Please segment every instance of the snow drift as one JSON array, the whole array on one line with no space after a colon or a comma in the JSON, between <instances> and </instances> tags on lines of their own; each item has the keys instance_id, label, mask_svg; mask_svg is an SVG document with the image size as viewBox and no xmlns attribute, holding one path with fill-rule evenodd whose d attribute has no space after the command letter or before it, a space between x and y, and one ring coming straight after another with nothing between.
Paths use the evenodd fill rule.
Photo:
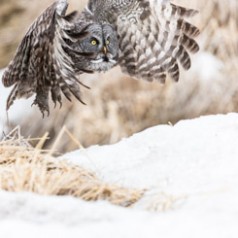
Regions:
<instances>
[{"instance_id":1,"label":"snow drift","mask_svg":"<svg viewBox=\"0 0 238 238\"><path fill-rule=\"evenodd\" d=\"M116 144L108 146L94 146L88 149L75 151L60 158L80 165L93 171L104 181L133 188L143 188L147 189L144 197L131 208L123 208L112 205L107 202L86 202L70 197L41 196L29 193L0 193L0 237L32 237L32 233L36 237L81 237L146 237L155 238L162 237L166 238L173 237L208 237L225 238L238 236L238 149L237 145L238 133L238 114L221 115L202 117L197 119L182 121L173 126L169 125L163 125L148 129Z\"/></svg>"}]
</instances>

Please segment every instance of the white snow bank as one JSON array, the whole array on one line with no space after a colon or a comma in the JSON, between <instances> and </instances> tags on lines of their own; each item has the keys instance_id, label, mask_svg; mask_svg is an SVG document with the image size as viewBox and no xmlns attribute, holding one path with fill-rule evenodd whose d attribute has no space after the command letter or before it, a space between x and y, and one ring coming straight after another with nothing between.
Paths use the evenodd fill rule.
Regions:
<instances>
[{"instance_id":1,"label":"white snow bank","mask_svg":"<svg viewBox=\"0 0 238 238\"><path fill-rule=\"evenodd\" d=\"M237 144L238 138L238 114L231 114L227 115L207 116L192 120L181 121L174 126L166 125L157 126L146 130L120 142L114 145L102 146L94 146L86 150L72 152L63 156L70 160L94 171L105 180L110 182L114 182L124 186L147 188L160 188L174 194L188 193L197 193L205 190L217 189L234 183L238 184L238 148Z\"/></svg>"},{"instance_id":2,"label":"white snow bank","mask_svg":"<svg viewBox=\"0 0 238 238\"><path fill-rule=\"evenodd\" d=\"M174 126L164 125L148 129L114 145L106 146L95 146L85 150L77 151L64 155L62 159L66 159L92 170L105 181L129 187L149 189L145 197L132 208L128 209L114 206L106 202L89 203L70 197L47 197L24 193L18 194L0 192L0 237L32 237L32 233L36 237L101 237L106 238L143 237L156 238L160 237L167 238L209 238L213 237L220 238L238 238L238 148L237 144L238 134L238 114L230 114L204 117L192 120L182 121ZM158 211L162 208L166 208L164 212Z\"/></svg>"}]
</instances>

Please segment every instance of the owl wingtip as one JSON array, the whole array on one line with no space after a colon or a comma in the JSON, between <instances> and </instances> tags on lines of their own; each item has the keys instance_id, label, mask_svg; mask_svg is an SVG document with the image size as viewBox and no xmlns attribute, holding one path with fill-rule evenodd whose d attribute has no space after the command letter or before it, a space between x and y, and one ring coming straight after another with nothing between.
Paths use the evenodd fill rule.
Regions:
<instances>
[{"instance_id":1,"label":"owl wingtip","mask_svg":"<svg viewBox=\"0 0 238 238\"><path fill-rule=\"evenodd\" d=\"M13 84L12 80L9 80L8 72L9 71L5 70L2 76L2 83L4 87L9 87L13 85Z\"/></svg>"},{"instance_id":2,"label":"owl wingtip","mask_svg":"<svg viewBox=\"0 0 238 238\"><path fill-rule=\"evenodd\" d=\"M6 111L9 111L10 107L13 105L14 101L8 99L6 105Z\"/></svg>"},{"instance_id":3,"label":"owl wingtip","mask_svg":"<svg viewBox=\"0 0 238 238\"><path fill-rule=\"evenodd\" d=\"M56 11L59 16L65 16L66 11L68 6L68 1L66 0L58 0L56 3Z\"/></svg>"}]
</instances>

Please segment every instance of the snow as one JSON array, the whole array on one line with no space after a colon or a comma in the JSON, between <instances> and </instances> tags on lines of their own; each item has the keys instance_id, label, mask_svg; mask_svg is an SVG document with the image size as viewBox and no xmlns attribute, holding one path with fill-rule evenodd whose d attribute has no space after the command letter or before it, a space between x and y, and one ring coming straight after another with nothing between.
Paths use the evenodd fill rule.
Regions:
<instances>
[{"instance_id":1,"label":"snow","mask_svg":"<svg viewBox=\"0 0 238 238\"><path fill-rule=\"evenodd\" d=\"M155 238L161 237L166 238L178 237L187 238L215 237L220 238L238 238L238 149L237 145L238 135L238 114L232 113L227 115L206 116L191 120L182 121L173 126L169 125L162 125L151 128L125 139L114 145L100 146L94 146L89 148L68 153L60 158L80 165L93 171L102 179L107 182L133 188L144 188L148 189L144 197L131 208L125 208L114 206L105 201L93 202L87 202L70 197L41 196L29 193L15 193L0 192L0 237L32 237L33 233L35 237L81 237L125 238L130 237L142 238L146 237Z\"/></svg>"},{"instance_id":2,"label":"snow","mask_svg":"<svg viewBox=\"0 0 238 238\"><path fill-rule=\"evenodd\" d=\"M178 123L174 126L166 125L154 127L146 130L142 133L139 133L112 146L94 146L80 153L78 151L67 154L63 157L71 159L70 160L94 171L106 181L112 181L124 186L143 187L162 187L168 191L179 192L183 191L198 192L206 186L208 189L212 186L219 185L225 178L226 182L235 181L237 177L238 162L237 164L238 152L237 146L233 141L238 141L238 121L237 114L231 114L227 117L222 115L218 116L202 117L198 119L182 121ZM226 166L226 164L232 165L232 168ZM191 179L196 175L196 180Z\"/></svg>"},{"instance_id":3,"label":"snow","mask_svg":"<svg viewBox=\"0 0 238 238\"><path fill-rule=\"evenodd\" d=\"M213 85L217 83L217 81L222 81L224 80L224 76L222 74L223 70L224 72L225 67L224 63L216 57L210 53L206 52L201 52L196 55L197 56L192 58L193 62L190 73L192 75L199 75L197 76L200 80L199 82L202 84L208 85L213 84Z\"/></svg>"}]
</instances>

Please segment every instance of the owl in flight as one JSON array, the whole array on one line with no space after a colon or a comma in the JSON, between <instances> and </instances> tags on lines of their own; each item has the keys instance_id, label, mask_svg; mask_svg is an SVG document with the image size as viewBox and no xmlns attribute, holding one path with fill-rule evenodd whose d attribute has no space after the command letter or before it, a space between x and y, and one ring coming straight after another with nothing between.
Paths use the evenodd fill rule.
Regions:
<instances>
[{"instance_id":1,"label":"owl in flight","mask_svg":"<svg viewBox=\"0 0 238 238\"><path fill-rule=\"evenodd\" d=\"M15 99L23 97L28 98L34 94L36 95L34 102L39 108L43 115L49 112L49 95L55 104L60 103L62 95L70 100L72 94L83 103L81 99L80 86L85 86L78 78L79 74L106 71L117 65L121 67L123 72L135 78L151 81L157 80L163 83L168 75L175 81L179 80L179 64L186 70L190 68L191 62L188 52L195 53L200 49L194 38L199 34L199 29L185 20L195 15L197 11L172 4L169 0L89 0L88 4L81 13L73 12L67 15L66 11L68 5L67 0L58 0L49 7L35 20L22 40L13 59L5 70L2 80L5 87L14 86L7 100L7 111Z\"/></svg>"}]
</instances>

